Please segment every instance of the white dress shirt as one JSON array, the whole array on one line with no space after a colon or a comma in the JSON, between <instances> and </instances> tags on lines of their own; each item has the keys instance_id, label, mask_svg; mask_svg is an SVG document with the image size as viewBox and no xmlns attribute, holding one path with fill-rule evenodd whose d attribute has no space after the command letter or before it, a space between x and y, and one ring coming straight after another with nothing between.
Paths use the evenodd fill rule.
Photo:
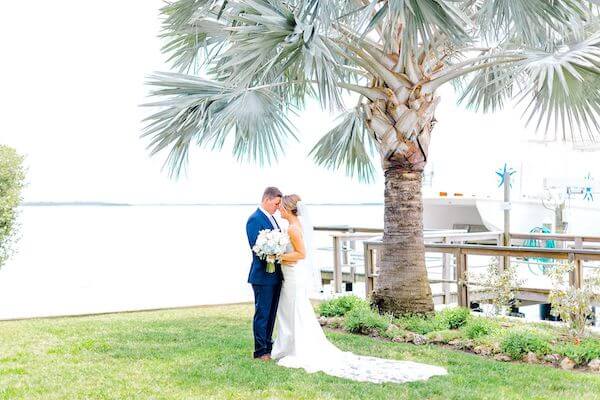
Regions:
<instances>
[{"instance_id":1,"label":"white dress shirt","mask_svg":"<svg viewBox=\"0 0 600 400\"><path fill-rule=\"evenodd\" d=\"M273 229L279 229L279 225L277 224L273 215L268 212L261 206L257 207L265 214L271 223Z\"/></svg>"}]
</instances>

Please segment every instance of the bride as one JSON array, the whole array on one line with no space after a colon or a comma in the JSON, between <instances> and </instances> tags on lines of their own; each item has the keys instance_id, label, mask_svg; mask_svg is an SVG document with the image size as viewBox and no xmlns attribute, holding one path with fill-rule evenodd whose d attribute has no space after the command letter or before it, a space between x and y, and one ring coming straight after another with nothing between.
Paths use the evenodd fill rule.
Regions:
<instances>
[{"instance_id":1,"label":"bride","mask_svg":"<svg viewBox=\"0 0 600 400\"><path fill-rule=\"evenodd\" d=\"M407 361L390 360L358 355L348 352L343 352L328 341L315 315L308 295L312 285L318 280L320 285L320 277L315 274L312 246L312 228L306 208L297 194L283 196L280 206L281 215L289 222L288 232L291 244L282 259L282 269L284 277L276 319L277 336L273 345L272 356L279 365L292 368L302 368L308 372L321 371L330 375L360 381L379 382L403 382L427 379L432 376L448 374L444 368Z\"/></svg>"}]
</instances>

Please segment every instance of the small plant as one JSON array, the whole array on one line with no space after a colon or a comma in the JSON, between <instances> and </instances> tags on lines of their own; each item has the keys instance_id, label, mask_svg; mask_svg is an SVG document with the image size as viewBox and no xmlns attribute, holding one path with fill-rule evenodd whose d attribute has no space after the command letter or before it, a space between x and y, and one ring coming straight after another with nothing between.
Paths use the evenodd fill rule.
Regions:
<instances>
[{"instance_id":1,"label":"small plant","mask_svg":"<svg viewBox=\"0 0 600 400\"><path fill-rule=\"evenodd\" d=\"M389 324L389 326L384 330L382 330L381 335L382 336L389 339L393 339L402 336L404 336L406 332L404 330L393 324Z\"/></svg>"},{"instance_id":2,"label":"small plant","mask_svg":"<svg viewBox=\"0 0 600 400\"><path fill-rule=\"evenodd\" d=\"M500 265L499 259L495 257L488 266L484 274L478 274L468 273L467 278L468 284L471 286L483 287L491 292L491 303L493 307L492 312L495 315L506 315L510 307L519 305L516 296L516 289L523 284L523 281L518 279L516 267L512 264L503 269Z\"/></svg>"},{"instance_id":3,"label":"small plant","mask_svg":"<svg viewBox=\"0 0 600 400\"><path fill-rule=\"evenodd\" d=\"M489 321L484 318L472 318L466 325L464 329L465 334L467 338L472 339L480 338L480 337L488 335L494 331L497 325Z\"/></svg>"},{"instance_id":4,"label":"small plant","mask_svg":"<svg viewBox=\"0 0 600 400\"><path fill-rule=\"evenodd\" d=\"M591 338L582 340L579 344L568 343L562 346L557 351L562 355L570 358L578 364L582 364L590 362L591 360L600 358L600 340Z\"/></svg>"},{"instance_id":5,"label":"small plant","mask_svg":"<svg viewBox=\"0 0 600 400\"><path fill-rule=\"evenodd\" d=\"M442 343L447 343L453 340L461 338L462 332L458 330L454 329L445 329L447 330L433 331L425 335L428 341Z\"/></svg>"},{"instance_id":6,"label":"small plant","mask_svg":"<svg viewBox=\"0 0 600 400\"><path fill-rule=\"evenodd\" d=\"M466 324L470 316L470 310L463 307L457 308L448 308L444 310L435 316L440 320L440 325L445 325L449 329L458 329Z\"/></svg>"},{"instance_id":7,"label":"small plant","mask_svg":"<svg viewBox=\"0 0 600 400\"><path fill-rule=\"evenodd\" d=\"M551 350L550 345L545 340L530 332L517 332L510 332L501 342L501 351L514 359L519 359L529 352L535 353L539 355L543 355L548 354Z\"/></svg>"},{"instance_id":8,"label":"small plant","mask_svg":"<svg viewBox=\"0 0 600 400\"><path fill-rule=\"evenodd\" d=\"M576 288L570 285L567 278L569 273L574 270L575 266L572 262L559 264L549 270L549 274L553 281L553 286L549 295L549 300L552 305L551 314L559 317L568 325L570 334L579 340L585 335L585 329L592 310L591 306L594 298L599 295L600 289L600 276L596 270L589 274L584 280L581 288Z\"/></svg>"},{"instance_id":9,"label":"small plant","mask_svg":"<svg viewBox=\"0 0 600 400\"><path fill-rule=\"evenodd\" d=\"M369 309L370 307L367 301L353 295L345 295L324 302L319 305L317 309L318 314L325 317L344 316L350 311L356 308L364 308Z\"/></svg>"},{"instance_id":10,"label":"small plant","mask_svg":"<svg viewBox=\"0 0 600 400\"><path fill-rule=\"evenodd\" d=\"M366 334L375 329L381 332L387 329L390 323L389 318L381 315L369 308L361 307L355 307L346 314L345 328L348 332L355 333L361 333Z\"/></svg>"}]
</instances>

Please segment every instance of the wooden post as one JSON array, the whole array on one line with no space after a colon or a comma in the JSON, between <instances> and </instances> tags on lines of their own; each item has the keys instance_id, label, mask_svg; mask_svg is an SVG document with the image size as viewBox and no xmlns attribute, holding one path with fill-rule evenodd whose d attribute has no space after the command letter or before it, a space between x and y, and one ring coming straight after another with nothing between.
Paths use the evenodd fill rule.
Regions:
<instances>
[{"instance_id":1,"label":"wooden post","mask_svg":"<svg viewBox=\"0 0 600 400\"><path fill-rule=\"evenodd\" d=\"M344 240L341 242L342 260L342 264L344 265L348 265L349 263L349 253L350 245L349 247L350 241L348 240Z\"/></svg>"},{"instance_id":2,"label":"wooden post","mask_svg":"<svg viewBox=\"0 0 600 400\"><path fill-rule=\"evenodd\" d=\"M448 280L452 279L453 275L450 266L450 255L446 253L442 253L442 280ZM450 287L449 282L442 282L443 294L443 304L449 304L451 296ZM445 236L442 242L446 244L449 243L449 239Z\"/></svg>"},{"instance_id":3,"label":"wooden post","mask_svg":"<svg viewBox=\"0 0 600 400\"><path fill-rule=\"evenodd\" d=\"M369 298L374 289L373 274L374 271L373 266L373 251L369 248L369 244L366 242L364 242L364 260L365 266L364 264L365 272L365 297Z\"/></svg>"},{"instance_id":4,"label":"wooden post","mask_svg":"<svg viewBox=\"0 0 600 400\"><path fill-rule=\"evenodd\" d=\"M511 206L510 201L510 190L511 192L510 183L511 179L509 174L511 173L505 172L504 181L504 202L503 206L504 210L504 221L503 244L505 246L510 246L510 210ZM509 257L503 257L503 261L501 265L502 269L508 269L510 261Z\"/></svg>"},{"instance_id":5,"label":"wooden post","mask_svg":"<svg viewBox=\"0 0 600 400\"><path fill-rule=\"evenodd\" d=\"M496 241L497 242L497 246L503 246L504 244L504 233L500 234ZM504 268L504 260L505 258L501 256L498 256L494 258L496 258L500 267L500 268Z\"/></svg>"},{"instance_id":6,"label":"wooden post","mask_svg":"<svg viewBox=\"0 0 600 400\"><path fill-rule=\"evenodd\" d=\"M574 270L570 274L569 281L570 279L570 284L576 288L581 288L583 279L583 269L582 260L574 255L573 254ZM580 237L575 237L574 244L574 249L583 249L583 239Z\"/></svg>"},{"instance_id":7,"label":"wooden post","mask_svg":"<svg viewBox=\"0 0 600 400\"><path fill-rule=\"evenodd\" d=\"M456 269L457 289L458 305L461 307L469 307L468 287L466 283L467 261L467 255L462 253L460 250L455 253L456 261Z\"/></svg>"},{"instance_id":8,"label":"wooden post","mask_svg":"<svg viewBox=\"0 0 600 400\"><path fill-rule=\"evenodd\" d=\"M341 241L339 237L334 234L333 237L333 246L334 258L333 273L334 293L341 293L342 289L342 279L341 256Z\"/></svg>"}]
</instances>

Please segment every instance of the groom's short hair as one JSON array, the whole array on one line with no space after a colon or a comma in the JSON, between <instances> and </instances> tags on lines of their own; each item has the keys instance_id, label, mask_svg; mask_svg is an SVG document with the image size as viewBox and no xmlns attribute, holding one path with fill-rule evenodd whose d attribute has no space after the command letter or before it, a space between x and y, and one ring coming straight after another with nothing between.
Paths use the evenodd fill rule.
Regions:
<instances>
[{"instance_id":1,"label":"groom's short hair","mask_svg":"<svg viewBox=\"0 0 600 400\"><path fill-rule=\"evenodd\" d=\"M281 191L278 188L274 187L267 187L264 192L263 195L262 200L268 199L272 199L276 197L282 197L283 195Z\"/></svg>"}]
</instances>

